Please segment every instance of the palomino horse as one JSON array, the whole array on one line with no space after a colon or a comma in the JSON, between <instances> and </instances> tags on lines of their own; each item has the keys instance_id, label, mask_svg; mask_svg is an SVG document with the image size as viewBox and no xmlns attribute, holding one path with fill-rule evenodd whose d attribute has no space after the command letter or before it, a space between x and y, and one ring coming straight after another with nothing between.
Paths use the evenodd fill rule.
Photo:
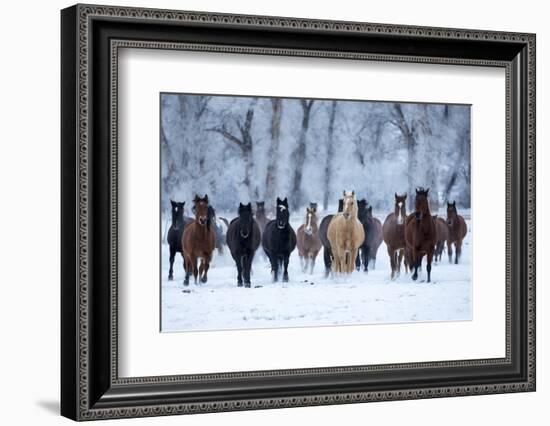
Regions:
<instances>
[{"instance_id":1,"label":"palomino horse","mask_svg":"<svg viewBox=\"0 0 550 426\"><path fill-rule=\"evenodd\" d=\"M238 217L232 220L227 231L227 244L237 267L238 274L237 279L237 283L240 288L243 284L243 276L245 287L249 288L251 285L250 275L252 262L256 251L260 245L261 237L261 232L259 226L253 217L251 204L244 205L240 203L238 211Z\"/></svg>"},{"instance_id":2,"label":"palomino horse","mask_svg":"<svg viewBox=\"0 0 550 426\"><path fill-rule=\"evenodd\" d=\"M171 204L172 222L167 234L167 241L169 245L169 265L168 280L173 280L173 265L176 253L181 253L182 257L184 257L182 247L182 235L186 224L190 223L193 219L188 217L184 217L184 208L185 202L178 202L170 200Z\"/></svg>"},{"instance_id":3,"label":"palomino horse","mask_svg":"<svg viewBox=\"0 0 550 426\"><path fill-rule=\"evenodd\" d=\"M290 213L289 213L287 197L283 200L277 198L276 211L276 219L268 222L262 235L262 246L270 261L274 282L278 281L279 274L279 270L283 268L283 282L288 282L289 278L288 273L288 265L291 252L296 248L296 234L289 222Z\"/></svg>"},{"instance_id":4,"label":"palomino horse","mask_svg":"<svg viewBox=\"0 0 550 426\"><path fill-rule=\"evenodd\" d=\"M329 276L331 270L332 262L332 253L330 245L330 241L328 239L328 227L332 219L336 215L330 214L323 218L320 224L319 229L319 235L321 242L323 246L323 253L325 269L325 279ZM338 213L342 212L343 208L343 199L339 199Z\"/></svg>"},{"instance_id":5,"label":"palomino horse","mask_svg":"<svg viewBox=\"0 0 550 426\"><path fill-rule=\"evenodd\" d=\"M354 270L358 249L362 245L365 238L365 233L362 225L357 218L358 209L354 190L350 193L343 191L343 211L332 218L328 227L327 235L329 240L333 256L333 261L332 268L335 273L344 273L349 274Z\"/></svg>"},{"instance_id":6,"label":"palomino horse","mask_svg":"<svg viewBox=\"0 0 550 426\"><path fill-rule=\"evenodd\" d=\"M182 246L184 253L186 276L184 281L184 285L188 286L190 274L193 274L196 285L198 277L202 283L207 283L207 274L214 249L216 245L216 236L213 224L211 222L208 206L208 196L201 198L196 194L194 201L195 220L188 224L185 228L182 237ZM197 268L197 262L200 257L201 260L200 267Z\"/></svg>"},{"instance_id":7,"label":"palomino horse","mask_svg":"<svg viewBox=\"0 0 550 426\"><path fill-rule=\"evenodd\" d=\"M409 215L406 220L405 227L405 240L411 261L411 269L414 268L414 272L411 279L416 280L418 277L418 270L421 265L422 257L427 255L427 282L430 282L431 276L431 266L437 237L436 232L436 224L430 212L428 198L429 189L425 190L421 188L416 189L415 208L415 212Z\"/></svg>"},{"instance_id":8,"label":"palomino horse","mask_svg":"<svg viewBox=\"0 0 550 426\"><path fill-rule=\"evenodd\" d=\"M401 263L405 255L405 250L406 246L405 241L405 221L407 217L406 210L406 204L407 194L402 195L400 196L395 193L395 201L394 212L387 216L382 227L384 241L387 247L388 254L390 258L391 272L391 280L400 275ZM408 265L407 259L405 259L404 265L406 273Z\"/></svg>"},{"instance_id":9,"label":"palomino horse","mask_svg":"<svg viewBox=\"0 0 550 426\"><path fill-rule=\"evenodd\" d=\"M451 244L455 243L455 264L458 264L461 253L462 242L467 233L467 226L463 217L457 213L456 204L456 200L452 203L447 203L447 223L449 231L449 237L447 240L447 245L449 260L452 264L452 249Z\"/></svg>"},{"instance_id":10,"label":"palomino horse","mask_svg":"<svg viewBox=\"0 0 550 426\"><path fill-rule=\"evenodd\" d=\"M437 237L436 241L434 261L436 262L441 261L442 254L444 249L445 242L449 239L449 229L445 220L441 218L437 215L433 215L436 225L436 233Z\"/></svg>"},{"instance_id":11,"label":"palomino horse","mask_svg":"<svg viewBox=\"0 0 550 426\"><path fill-rule=\"evenodd\" d=\"M372 263L374 269L377 251L382 242L382 225L378 219L374 218L372 211L372 206L367 208L367 201L364 199L358 201L358 218L362 225L365 233L365 238L363 243L360 248L356 261L356 268L359 272L362 263L364 272L368 272L369 263Z\"/></svg>"},{"instance_id":12,"label":"palomino horse","mask_svg":"<svg viewBox=\"0 0 550 426\"><path fill-rule=\"evenodd\" d=\"M303 272L306 272L309 266L309 273L312 275L316 258L322 246L321 241L319 238L319 229L317 223L316 208L312 207L306 207L306 213L305 224L302 224L297 230L297 246Z\"/></svg>"}]
</instances>

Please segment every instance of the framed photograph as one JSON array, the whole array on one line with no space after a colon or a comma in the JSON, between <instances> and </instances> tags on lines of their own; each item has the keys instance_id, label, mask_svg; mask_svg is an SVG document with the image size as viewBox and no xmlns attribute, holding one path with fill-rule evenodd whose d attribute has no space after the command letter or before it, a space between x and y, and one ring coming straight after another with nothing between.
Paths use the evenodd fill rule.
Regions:
<instances>
[{"instance_id":1,"label":"framed photograph","mask_svg":"<svg viewBox=\"0 0 550 426\"><path fill-rule=\"evenodd\" d=\"M535 391L535 34L517 33L84 5L77 5L61 11L62 89L62 306L61 413L75 420L150 416L529 391Z\"/></svg>"}]
</instances>

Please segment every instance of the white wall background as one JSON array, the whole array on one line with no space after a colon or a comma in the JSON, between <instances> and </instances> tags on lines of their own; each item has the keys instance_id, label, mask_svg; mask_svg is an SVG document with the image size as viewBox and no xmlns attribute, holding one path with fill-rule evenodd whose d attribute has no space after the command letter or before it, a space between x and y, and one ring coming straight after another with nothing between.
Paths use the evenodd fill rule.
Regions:
<instances>
[{"instance_id":1,"label":"white wall background","mask_svg":"<svg viewBox=\"0 0 550 426\"><path fill-rule=\"evenodd\" d=\"M0 289L0 395L2 424L68 424L68 420L58 416L59 392L59 119L59 9L73 4L67 1L54 0L46 2L30 1L6 2L2 5L0 85ZM548 82L550 71L550 34L544 2L534 0L514 1L507 0L482 2L471 0L449 3L433 0L370 2L343 0L329 2L285 0L266 2L247 0L169 0L155 1L149 0L115 1L103 0L103 4L122 4L136 6L319 18L420 25L533 32L537 33L538 156L538 193L539 215L537 238L538 242L538 391L534 393L307 408L148 419L121 420L119 424L166 424L211 425L215 424L264 425L296 424L300 422L326 424L359 424L456 425L477 424L481 420L501 425L544 424L550 398L549 337L550 330L548 272L542 265L550 250L542 244L550 229L542 214L550 205L543 197L550 182L550 169L544 165L550 158L548 143L549 127L545 119L550 113Z\"/></svg>"}]
</instances>

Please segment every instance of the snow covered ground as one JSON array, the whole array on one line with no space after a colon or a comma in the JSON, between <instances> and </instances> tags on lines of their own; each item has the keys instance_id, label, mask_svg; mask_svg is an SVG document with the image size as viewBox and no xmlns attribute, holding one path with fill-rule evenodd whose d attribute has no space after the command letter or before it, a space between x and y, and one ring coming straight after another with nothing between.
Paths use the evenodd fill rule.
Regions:
<instances>
[{"instance_id":1,"label":"snow covered ground","mask_svg":"<svg viewBox=\"0 0 550 426\"><path fill-rule=\"evenodd\" d=\"M376 268L367 273L354 271L349 277L336 280L332 278L325 279L322 252L319 253L313 274L302 273L297 250L292 253L289 268L289 283L272 283L269 263L259 248L253 266L252 285L250 289L237 287L235 264L227 248L222 256L216 254L208 275L208 283L196 285L183 286L184 275L181 255L177 256L174 266L174 281L168 281L168 245L162 244L162 257L161 328L163 332L172 331L211 330L359 324L414 322L419 321L450 321L471 320L472 308L471 266L470 259L472 230L469 215L465 215L468 226L468 234L464 242L460 265L449 264L445 251L441 262L432 267L432 282L426 284L425 257L418 282L413 282L409 274L403 274L394 281L390 280L389 257L384 243L380 246L377 257ZM295 231L303 220L301 215L290 218ZM382 222L387 214L377 214Z\"/></svg>"}]
</instances>

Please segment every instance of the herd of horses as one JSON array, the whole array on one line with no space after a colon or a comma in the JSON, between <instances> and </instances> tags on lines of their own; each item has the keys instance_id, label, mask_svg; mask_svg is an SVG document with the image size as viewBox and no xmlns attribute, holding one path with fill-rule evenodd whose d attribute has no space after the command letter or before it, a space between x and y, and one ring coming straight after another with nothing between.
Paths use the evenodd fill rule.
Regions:
<instances>
[{"instance_id":1,"label":"herd of horses","mask_svg":"<svg viewBox=\"0 0 550 426\"><path fill-rule=\"evenodd\" d=\"M458 265L467 228L466 221L458 213L455 202L447 204L447 219L431 214L429 206L429 189L416 188L414 211L408 215L406 211L407 194L401 195L395 194L394 211L387 216L383 224L372 214L372 208L365 199L357 200L355 192L344 191L336 213L327 215L319 222L316 202L306 207L304 222L295 232L290 223L290 212L287 198L276 200L275 218L271 219L267 215L264 202L257 202L254 212L251 203L239 204L237 215L230 223L224 217L217 218L214 208L209 204L208 195L194 197L192 209L195 218L184 215L185 202L171 201L172 213L172 222L167 235L170 250L168 279L173 280L173 264L178 251L183 257L185 274L184 285L188 285L192 274L196 283L206 283L209 268L215 249L222 253L226 245L236 265L238 286L251 287L251 272L253 259L260 246L270 262L273 281L278 281L282 273L282 282L289 282L288 267L291 253L297 248L303 272L313 273L316 259L322 248L326 278L331 274L351 274L354 270L367 272L370 264L374 269L378 250L383 240L386 245L390 261L392 280L399 276L403 265L405 273L412 272L412 279L417 280L422 261L426 256L427 283L431 280L432 261L440 261L446 244L450 264L452 259L454 245L454 263Z\"/></svg>"}]
</instances>

